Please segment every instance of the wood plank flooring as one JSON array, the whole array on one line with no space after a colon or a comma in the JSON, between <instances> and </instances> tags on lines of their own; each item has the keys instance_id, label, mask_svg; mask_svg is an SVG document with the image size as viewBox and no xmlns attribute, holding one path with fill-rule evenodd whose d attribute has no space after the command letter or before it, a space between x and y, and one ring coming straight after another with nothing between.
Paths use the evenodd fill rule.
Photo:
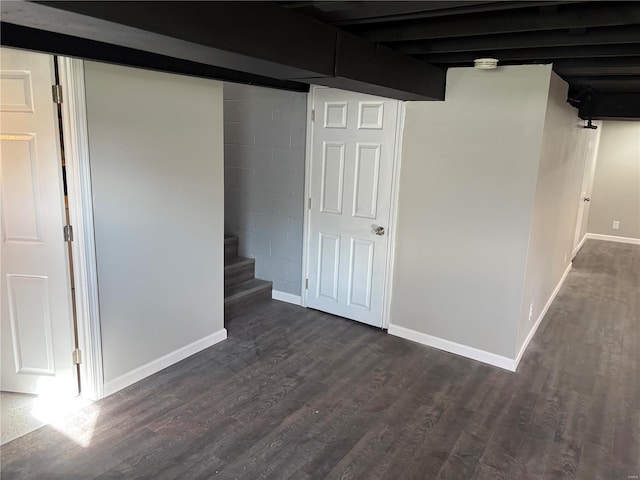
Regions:
<instances>
[{"instance_id":1,"label":"wood plank flooring","mask_svg":"<svg viewBox=\"0 0 640 480\"><path fill-rule=\"evenodd\" d=\"M541 479L630 480L640 476L640 246L588 241L574 262L574 268L531 343L516 374L396 338L369 327L326 314L274 301L228 323L229 339L89 407L84 415L69 417L65 426L47 426L5 445L1 451L2 479L210 479L428 479Z\"/></svg>"}]
</instances>

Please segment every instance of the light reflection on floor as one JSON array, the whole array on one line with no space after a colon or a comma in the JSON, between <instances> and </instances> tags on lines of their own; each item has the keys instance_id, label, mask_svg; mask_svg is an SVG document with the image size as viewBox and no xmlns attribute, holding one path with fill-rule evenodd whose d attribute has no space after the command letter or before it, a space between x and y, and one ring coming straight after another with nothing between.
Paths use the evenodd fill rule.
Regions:
<instances>
[{"instance_id":1,"label":"light reflection on floor","mask_svg":"<svg viewBox=\"0 0 640 480\"><path fill-rule=\"evenodd\" d=\"M0 443L4 444L46 424L47 423L35 417L33 411L37 395L31 395L6 392L0 392L0 411L1 415L0 422Z\"/></svg>"},{"instance_id":2,"label":"light reflection on floor","mask_svg":"<svg viewBox=\"0 0 640 480\"><path fill-rule=\"evenodd\" d=\"M99 413L98 407L90 406L91 402L78 397L72 398L49 395L32 395L4 392L0 392L0 431L1 437L0 444L4 444L41 427L45 425L50 425L81 446L87 447L90 443L93 432Z\"/></svg>"}]
</instances>

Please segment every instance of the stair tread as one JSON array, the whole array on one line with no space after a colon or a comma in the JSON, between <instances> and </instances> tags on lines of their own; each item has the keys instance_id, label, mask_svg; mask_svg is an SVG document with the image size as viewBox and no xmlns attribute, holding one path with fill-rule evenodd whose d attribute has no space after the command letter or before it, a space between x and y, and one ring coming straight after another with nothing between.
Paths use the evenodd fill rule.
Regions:
<instances>
[{"instance_id":1,"label":"stair tread","mask_svg":"<svg viewBox=\"0 0 640 480\"><path fill-rule=\"evenodd\" d=\"M224 264L225 268L230 267L238 267L250 264L255 262L255 259L246 257L234 256L236 257L224 258Z\"/></svg>"},{"instance_id":2,"label":"stair tread","mask_svg":"<svg viewBox=\"0 0 640 480\"><path fill-rule=\"evenodd\" d=\"M260 290L270 288L272 287L272 282L254 278L225 288L225 302L230 301Z\"/></svg>"},{"instance_id":3,"label":"stair tread","mask_svg":"<svg viewBox=\"0 0 640 480\"><path fill-rule=\"evenodd\" d=\"M238 237L234 235L225 235L224 240L224 244L227 245L232 244L239 239L238 238Z\"/></svg>"}]
</instances>

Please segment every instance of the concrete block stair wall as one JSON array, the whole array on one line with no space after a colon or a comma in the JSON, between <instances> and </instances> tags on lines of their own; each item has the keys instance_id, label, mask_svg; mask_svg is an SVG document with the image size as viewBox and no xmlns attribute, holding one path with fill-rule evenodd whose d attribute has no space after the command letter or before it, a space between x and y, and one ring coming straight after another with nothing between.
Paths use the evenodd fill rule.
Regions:
<instances>
[{"instance_id":1,"label":"concrete block stair wall","mask_svg":"<svg viewBox=\"0 0 640 480\"><path fill-rule=\"evenodd\" d=\"M231 318L240 314L249 306L268 301L272 298L272 282L254 278L255 274L255 260L251 258L238 257L238 237L226 235L224 243L224 267L224 302L225 318Z\"/></svg>"}]
</instances>

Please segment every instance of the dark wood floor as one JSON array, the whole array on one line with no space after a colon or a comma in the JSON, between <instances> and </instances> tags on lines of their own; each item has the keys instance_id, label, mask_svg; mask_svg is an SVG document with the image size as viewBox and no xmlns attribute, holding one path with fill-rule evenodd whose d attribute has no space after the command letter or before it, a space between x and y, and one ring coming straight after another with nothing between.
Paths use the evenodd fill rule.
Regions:
<instances>
[{"instance_id":1,"label":"dark wood floor","mask_svg":"<svg viewBox=\"0 0 640 480\"><path fill-rule=\"evenodd\" d=\"M4 445L1 455L3 479L206 479L211 478L234 479L553 479L568 478L615 480L638 479L640 467L640 246L589 241L575 260L574 268L528 349L517 373L511 373L384 334L380 331L349 321L275 301L228 324L230 339L90 407L98 416L89 445L85 448L49 426ZM80 417L70 420L78 430L84 420Z\"/></svg>"}]
</instances>

